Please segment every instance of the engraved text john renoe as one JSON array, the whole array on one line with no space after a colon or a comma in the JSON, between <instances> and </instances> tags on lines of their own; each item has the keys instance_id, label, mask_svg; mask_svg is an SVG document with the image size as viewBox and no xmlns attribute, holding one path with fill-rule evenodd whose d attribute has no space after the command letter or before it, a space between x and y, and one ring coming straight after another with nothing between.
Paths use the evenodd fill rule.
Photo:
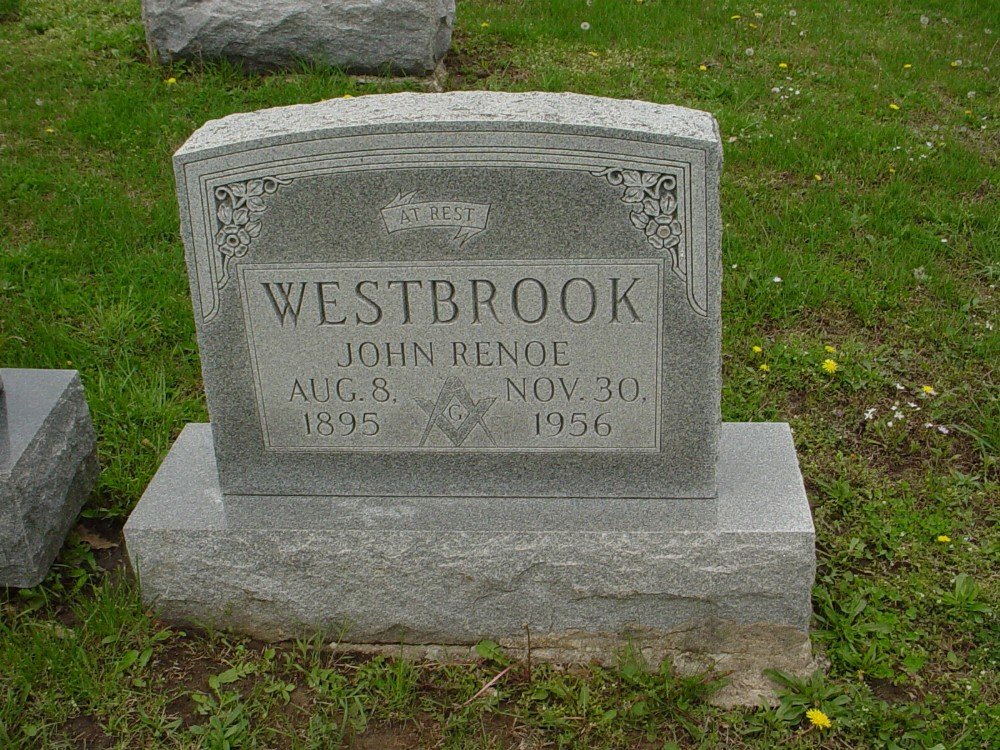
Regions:
<instances>
[{"instance_id":1,"label":"engraved text john renoe","mask_svg":"<svg viewBox=\"0 0 1000 750\"><path fill-rule=\"evenodd\" d=\"M267 449L299 451L386 450L423 451L654 451L659 449L661 260L626 262L583 259L575 261L376 264L243 265L238 272L262 433Z\"/></svg>"}]
</instances>

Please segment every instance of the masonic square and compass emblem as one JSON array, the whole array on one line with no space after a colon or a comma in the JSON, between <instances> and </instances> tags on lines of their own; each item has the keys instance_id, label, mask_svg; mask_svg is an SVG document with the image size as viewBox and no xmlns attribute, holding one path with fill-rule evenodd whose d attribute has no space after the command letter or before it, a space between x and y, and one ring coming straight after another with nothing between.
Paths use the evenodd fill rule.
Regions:
<instances>
[{"instance_id":1,"label":"masonic square and compass emblem","mask_svg":"<svg viewBox=\"0 0 1000 750\"><path fill-rule=\"evenodd\" d=\"M492 397L485 398L475 401L462 381L455 377L447 378L434 402L419 398L414 399L429 417L419 444L423 448L435 426L449 439L453 446L461 446L477 426L481 427L492 445L497 445L483 418L496 399Z\"/></svg>"}]
</instances>

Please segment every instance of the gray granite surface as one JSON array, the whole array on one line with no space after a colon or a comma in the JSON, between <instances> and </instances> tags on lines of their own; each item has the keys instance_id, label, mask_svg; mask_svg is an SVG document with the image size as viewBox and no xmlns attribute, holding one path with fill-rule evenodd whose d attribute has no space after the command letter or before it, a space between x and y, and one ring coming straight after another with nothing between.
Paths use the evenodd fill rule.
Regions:
<instances>
[{"instance_id":1,"label":"gray granite surface","mask_svg":"<svg viewBox=\"0 0 1000 750\"><path fill-rule=\"evenodd\" d=\"M640 139L651 137L667 142L699 148L714 147L714 157L721 162L722 154L718 125L711 113L673 105L626 99L614 99L574 93L469 91L434 94L402 93L333 99L311 104L292 105L234 114L207 122L192 134L176 153L177 158L245 148L245 144L301 140L317 133L368 132L373 129L432 128L456 124L490 126L501 122L522 128L529 124L572 128L583 131L613 131L622 136Z\"/></svg>"},{"instance_id":2,"label":"gray granite surface","mask_svg":"<svg viewBox=\"0 0 1000 750\"><path fill-rule=\"evenodd\" d=\"M715 468L720 417L720 234L718 193L721 147L715 122L707 113L655 104L562 94L475 93L383 95L238 115L205 125L176 153L175 170L206 391L222 488L227 495L296 495L356 497L637 497L712 498L716 492Z\"/></svg>"},{"instance_id":3,"label":"gray granite surface","mask_svg":"<svg viewBox=\"0 0 1000 750\"><path fill-rule=\"evenodd\" d=\"M764 627L806 635L815 567L813 526L787 424L725 424L721 442L717 518L705 518L698 527L682 508L673 524L671 502L612 499L604 510L535 498L539 511L507 514L498 500L496 525L483 521L481 500L429 497L416 502L406 498L359 499L351 505L332 499L321 522L315 506L298 525L288 515L281 499L262 499L256 524L242 510L231 521L218 484L208 425L190 425L184 430L124 528L129 555L141 581L143 599L169 621L225 627L267 638L288 638L319 630L356 643L462 644L523 634L526 623L538 638L638 632L663 635L687 629ZM712 648L726 651L724 639Z\"/></svg>"},{"instance_id":4,"label":"gray granite surface","mask_svg":"<svg viewBox=\"0 0 1000 750\"><path fill-rule=\"evenodd\" d=\"M339 0L330 3L317 0L252 0L248 2L227 2L223 0L142 0L142 14L151 55L165 63L181 60L196 61L226 59L257 69L293 68L309 61L354 72L429 74L449 49L455 14L455 0Z\"/></svg>"},{"instance_id":5,"label":"gray granite surface","mask_svg":"<svg viewBox=\"0 0 1000 750\"><path fill-rule=\"evenodd\" d=\"M5 509L0 526L0 586L31 587L41 582L56 556L97 478L96 439L78 373L71 370L40 370L6 369L1 372L6 391L2 395L6 426L0 418L0 506Z\"/></svg>"}]
</instances>

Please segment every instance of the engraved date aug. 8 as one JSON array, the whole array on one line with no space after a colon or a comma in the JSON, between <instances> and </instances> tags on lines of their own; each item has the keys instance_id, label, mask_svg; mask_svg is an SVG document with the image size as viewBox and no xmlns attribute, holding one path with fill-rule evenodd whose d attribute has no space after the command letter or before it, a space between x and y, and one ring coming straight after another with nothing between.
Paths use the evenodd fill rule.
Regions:
<instances>
[{"instance_id":1,"label":"engraved date aug. 8","mask_svg":"<svg viewBox=\"0 0 1000 750\"><path fill-rule=\"evenodd\" d=\"M304 412L304 420L305 434L310 436L317 435L321 437L341 436L346 437L354 435L365 437L373 437L379 433L380 428L377 412L365 412L358 414L348 411L337 413L325 411Z\"/></svg>"}]
</instances>

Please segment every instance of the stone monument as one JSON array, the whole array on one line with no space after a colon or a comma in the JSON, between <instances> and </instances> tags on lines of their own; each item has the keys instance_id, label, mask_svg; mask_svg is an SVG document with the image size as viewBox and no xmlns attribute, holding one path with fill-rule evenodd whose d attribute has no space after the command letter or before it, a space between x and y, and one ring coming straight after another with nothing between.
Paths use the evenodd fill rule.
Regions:
<instances>
[{"instance_id":1,"label":"stone monument","mask_svg":"<svg viewBox=\"0 0 1000 750\"><path fill-rule=\"evenodd\" d=\"M315 62L359 73L402 73L424 75L431 73L450 47L456 0L338 0L329 3L316 0L258 0L236 3L225 0L142 0L142 14L148 46L154 58L166 64L178 60L228 60L240 62L253 69L277 69Z\"/></svg>"},{"instance_id":2,"label":"stone monument","mask_svg":"<svg viewBox=\"0 0 1000 750\"><path fill-rule=\"evenodd\" d=\"M467 93L372 96L235 115L205 124L175 155L177 186L211 424L186 426L124 529L145 600L168 620L230 628L271 639L323 631L352 643L464 648L487 637L550 659L611 659L627 645L692 668L714 665L733 674L728 701L753 701L766 687L761 668L809 669L810 596L815 566L813 525L787 424L720 424L720 137L708 113L668 106L566 94Z\"/></svg>"},{"instance_id":3,"label":"stone monument","mask_svg":"<svg viewBox=\"0 0 1000 750\"><path fill-rule=\"evenodd\" d=\"M96 439L78 372L71 370L0 369L0 503L5 511L0 527L0 586L31 587L43 580L95 482L99 472L96 454Z\"/></svg>"}]
</instances>

